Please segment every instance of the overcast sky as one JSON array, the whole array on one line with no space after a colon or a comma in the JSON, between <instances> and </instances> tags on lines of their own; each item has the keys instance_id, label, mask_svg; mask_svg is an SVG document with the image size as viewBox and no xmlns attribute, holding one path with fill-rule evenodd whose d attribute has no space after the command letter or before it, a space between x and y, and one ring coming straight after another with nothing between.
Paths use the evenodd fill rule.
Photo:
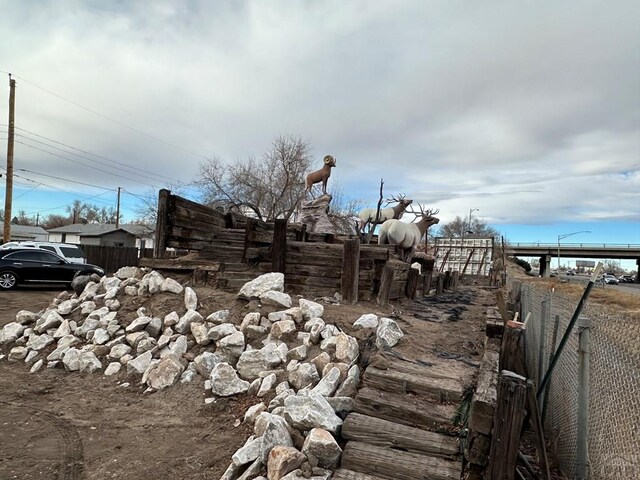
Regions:
<instances>
[{"instance_id":1,"label":"overcast sky","mask_svg":"<svg viewBox=\"0 0 640 480\"><path fill-rule=\"evenodd\" d=\"M401 192L440 211L443 221L473 212L509 236L519 237L527 224L527 237L513 240L555 241L557 235L579 230L593 232L575 240L640 244L640 4L637 0L536 2L470 1L144 1L0 0L0 69L5 80L0 83L0 145L6 145L8 71L17 76L15 164L19 181L13 208L46 214L77 197L76 192L113 206L118 185L137 195L171 181L190 182L197 176L199 161L216 156L229 162L263 154L277 134L291 134L309 141L318 167L324 154L333 154L338 162L330 181L346 194L375 204L381 176L388 194ZM102 157L84 158L54 149L51 145L68 150L67 145ZM37 175L42 173L110 189L104 190ZM136 198L130 195L123 198L129 220ZM117 162L140 170L120 169ZM65 195L47 185L73 193Z\"/></svg>"}]
</instances>

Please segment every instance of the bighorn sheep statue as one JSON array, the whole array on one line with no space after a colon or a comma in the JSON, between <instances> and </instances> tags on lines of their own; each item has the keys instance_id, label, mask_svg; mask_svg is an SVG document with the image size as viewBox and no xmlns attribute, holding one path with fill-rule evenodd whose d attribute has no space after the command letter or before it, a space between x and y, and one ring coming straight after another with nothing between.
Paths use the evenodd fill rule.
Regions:
<instances>
[{"instance_id":1,"label":"bighorn sheep statue","mask_svg":"<svg viewBox=\"0 0 640 480\"><path fill-rule=\"evenodd\" d=\"M439 213L439 210L430 210L425 211L419 203L420 213L414 212L421 219L416 223L404 223L396 219L388 220L381 226L378 239L378 244L393 244L397 245L397 251L405 262L411 262L415 249L430 226L439 223L439 219L434 216Z\"/></svg>"},{"instance_id":2,"label":"bighorn sheep statue","mask_svg":"<svg viewBox=\"0 0 640 480\"><path fill-rule=\"evenodd\" d=\"M322 188L323 194L327 194L327 182L331 174L331 168L336 166L336 160L330 155L326 155L324 158L324 164L322 168L316 171L309 173L306 178L305 186L307 192L311 192L312 186L317 183L322 183Z\"/></svg>"},{"instance_id":3,"label":"bighorn sheep statue","mask_svg":"<svg viewBox=\"0 0 640 480\"><path fill-rule=\"evenodd\" d=\"M361 232L367 224L382 224L386 221L392 219L400 219L406 209L414 200L409 199L405 199L405 195L401 194L398 198L392 197L391 199L387 199L387 205L392 202L398 202L396 206L381 209L378 221L376 219L377 208L369 208L363 209L359 214Z\"/></svg>"}]
</instances>

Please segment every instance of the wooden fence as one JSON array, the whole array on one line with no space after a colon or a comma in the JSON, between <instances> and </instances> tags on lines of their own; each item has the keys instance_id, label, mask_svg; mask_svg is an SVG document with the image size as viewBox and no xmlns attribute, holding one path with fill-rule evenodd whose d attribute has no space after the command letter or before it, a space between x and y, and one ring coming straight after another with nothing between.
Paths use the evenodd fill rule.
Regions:
<instances>
[{"instance_id":1,"label":"wooden fence","mask_svg":"<svg viewBox=\"0 0 640 480\"><path fill-rule=\"evenodd\" d=\"M104 268L107 273L113 273L123 266L138 266L139 262L139 255L138 248L134 247L96 246L98 245L81 245L86 254L87 259L87 263L93 264Z\"/></svg>"}]
</instances>

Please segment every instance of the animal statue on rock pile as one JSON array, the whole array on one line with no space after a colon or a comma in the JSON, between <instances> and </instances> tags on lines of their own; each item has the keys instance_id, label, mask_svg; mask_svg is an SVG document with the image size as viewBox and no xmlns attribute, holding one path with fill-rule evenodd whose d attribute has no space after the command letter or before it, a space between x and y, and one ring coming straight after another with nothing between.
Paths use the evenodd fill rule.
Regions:
<instances>
[{"instance_id":1,"label":"animal statue on rock pile","mask_svg":"<svg viewBox=\"0 0 640 480\"><path fill-rule=\"evenodd\" d=\"M378 244L395 244L397 253L403 261L410 263L416 248L420 241L427 231L430 226L439 223L439 219L435 217L439 210L424 210L422 206L418 204L421 213L411 212L421 219L415 223L404 223L396 219L386 220L380 228L378 239Z\"/></svg>"},{"instance_id":2,"label":"animal statue on rock pile","mask_svg":"<svg viewBox=\"0 0 640 480\"><path fill-rule=\"evenodd\" d=\"M331 174L331 169L336 166L336 161L333 156L327 154L324 158L324 164L322 168L316 171L309 173L306 178L305 184L305 188L307 192L311 192L312 186L317 183L322 183L322 193L327 195L327 182Z\"/></svg>"},{"instance_id":3,"label":"animal statue on rock pile","mask_svg":"<svg viewBox=\"0 0 640 480\"><path fill-rule=\"evenodd\" d=\"M392 202L399 202L394 206L380 209L379 217L376 222L376 218L377 208L367 208L362 210L359 214L360 223L359 224L360 231L363 231L365 226L369 224L373 225L382 224L386 221L392 219L400 219L408 206L414 201L410 199L405 199L405 195L401 194L398 198L394 197L387 199L387 205Z\"/></svg>"}]
</instances>

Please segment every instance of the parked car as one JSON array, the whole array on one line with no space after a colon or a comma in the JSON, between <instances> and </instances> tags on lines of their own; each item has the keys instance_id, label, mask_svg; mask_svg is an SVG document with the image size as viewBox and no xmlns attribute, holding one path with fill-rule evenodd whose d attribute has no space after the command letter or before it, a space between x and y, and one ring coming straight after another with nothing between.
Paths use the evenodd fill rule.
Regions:
<instances>
[{"instance_id":1,"label":"parked car","mask_svg":"<svg viewBox=\"0 0 640 480\"><path fill-rule=\"evenodd\" d=\"M618 279L613 275L609 274L604 274L602 278L603 278L603 282L606 284L611 284L618 285L619 283Z\"/></svg>"},{"instance_id":2,"label":"parked car","mask_svg":"<svg viewBox=\"0 0 640 480\"><path fill-rule=\"evenodd\" d=\"M79 245L72 244L53 242L24 241L22 242L8 242L0 246L0 250L18 248L38 248L49 251L58 255L73 263L85 264L87 261L86 254Z\"/></svg>"},{"instance_id":3,"label":"parked car","mask_svg":"<svg viewBox=\"0 0 640 480\"><path fill-rule=\"evenodd\" d=\"M617 278L622 283L634 283L635 281L635 277L632 275L623 275Z\"/></svg>"},{"instance_id":4,"label":"parked car","mask_svg":"<svg viewBox=\"0 0 640 480\"><path fill-rule=\"evenodd\" d=\"M82 274L89 275L95 273L103 277L105 270L95 265L72 263L53 253L37 248L11 248L0 250L0 289L10 289L21 283L54 283L70 285L75 276Z\"/></svg>"}]
</instances>

